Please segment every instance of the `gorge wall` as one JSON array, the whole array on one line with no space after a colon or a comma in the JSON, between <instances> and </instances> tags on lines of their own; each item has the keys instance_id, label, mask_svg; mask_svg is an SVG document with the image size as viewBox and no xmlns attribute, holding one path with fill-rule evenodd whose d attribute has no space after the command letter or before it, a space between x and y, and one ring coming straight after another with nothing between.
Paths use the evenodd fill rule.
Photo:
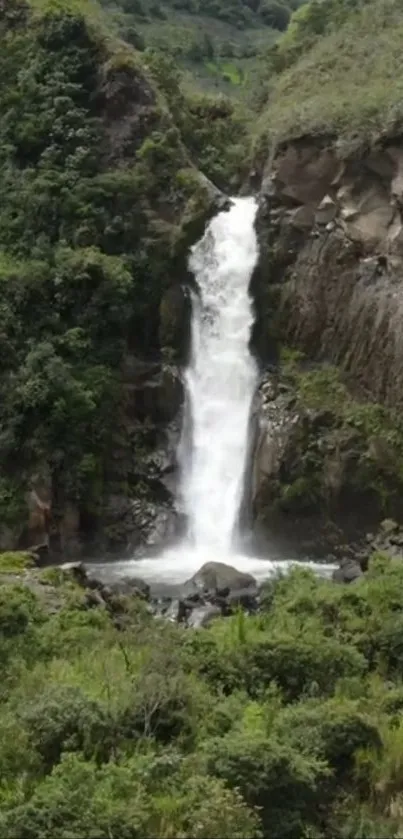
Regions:
<instances>
[{"instance_id":1,"label":"gorge wall","mask_svg":"<svg viewBox=\"0 0 403 839\"><path fill-rule=\"evenodd\" d=\"M403 266L403 230L401 213L403 194L403 142L398 138L351 160L341 161L330 143L306 139L287 146L277 156L272 174L265 178L262 188L262 218L267 219L267 234L261 235L266 254L267 283L281 282L280 307L281 335L315 360L325 359L341 366L365 392L393 407L400 405L402 400L403 348L400 333L402 298L400 290Z\"/></svg>"},{"instance_id":2,"label":"gorge wall","mask_svg":"<svg viewBox=\"0 0 403 839\"><path fill-rule=\"evenodd\" d=\"M263 432L255 472L255 501L258 517L273 518L273 504L311 523L315 532L324 509L334 522L371 527L384 513L400 517L402 453L398 428L403 389L403 344L401 335L403 256L402 198L403 194L403 142L397 136L344 160L339 158L334 138L305 138L283 145L262 176L259 222L261 253L260 271L254 282L259 314L256 344L275 364L286 347L301 352L285 359L269 385L263 385Z\"/></svg>"}]
</instances>

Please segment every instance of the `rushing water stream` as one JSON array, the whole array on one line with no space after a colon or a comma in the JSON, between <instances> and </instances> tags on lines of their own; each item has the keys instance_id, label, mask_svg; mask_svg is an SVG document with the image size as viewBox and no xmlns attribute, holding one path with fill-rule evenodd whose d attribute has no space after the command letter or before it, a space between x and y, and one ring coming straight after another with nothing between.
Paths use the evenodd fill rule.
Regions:
<instances>
[{"instance_id":1,"label":"rushing water stream","mask_svg":"<svg viewBox=\"0 0 403 839\"><path fill-rule=\"evenodd\" d=\"M265 579L280 564L266 559L243 556L236 550L239 540L238 525L247 463L250 411L258 380L257 367L248 347L253 323L253 306L249 291L250 279L258 257L258 244L254 225L257 208L254 198L233 199L230 209L219 214L210 222L202 239L192 248L188 264L197 282L198 293L192 295L192 341L190 362L185 375L186 397L186 415L185 427L189 430L182 441L180 451L181 468L180 499L188 521L187 536L183 543L158 557L114 564L115 573L139 575L146 580L175 585L185 581L207 561L219 561L234 565L240 570L249 571L258 579Z\"/></svg>"},{"instance_id":2,"label":"rushing water stream","mask_svg":"<svg viewBox=\"0 0 403 839\"><path fill-rule=\"evenodd\" d=\"M243 491L247 451L250 408L257 384L257 369L249 349L250 332L253 322L252 302L248 292L250 279L258 257L258 249L254 223L257 208L253 198L235 199L230 210L215 217L201 240L192 250L189 266L197 280L199 296L193 295L192 350L190 363L186 373L186 388L191 431L190 444L185 449L182 473L182 496L189 524L189 537L195 548L213 552L218 556L230 553L233 547Z\"/></svg>"}]
</instances>

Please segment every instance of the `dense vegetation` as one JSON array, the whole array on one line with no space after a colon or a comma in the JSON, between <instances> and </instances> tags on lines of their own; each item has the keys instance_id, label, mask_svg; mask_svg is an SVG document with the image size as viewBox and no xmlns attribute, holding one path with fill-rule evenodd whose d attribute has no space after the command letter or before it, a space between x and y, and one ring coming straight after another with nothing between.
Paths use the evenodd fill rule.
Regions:
<instances>
[{"instance_id":1,"label":"dense vegetation","mask_svg":"<svg viewBox=\"0 0 403 839\"><path fill-rule=\"evenodd\" d=\"M163 293L183 276L186 249L202 227L212 202L200 171L224 190L237 190L248 170L248 121L266 155L269 143L311 132L337 135L341 149L349 150L401 125L401 5L397 0L314 0L293 13L289 28L271 49L298 3L179 0L170 2L71 0L0 0L0 528L17 532L25 516L24 495L33 475L44 474L50 482L55 517L72 501L89 531L103 521L106 496L122 490L133 499L143 491L131 469L141 450L125 420L123 370L127 356L158 360L175 357L175 346L165 346L159 314ZM35 570L30 555L0 553L0 835L6 839L176 839L233 836L242 839L362 839L403 836L403 649L402 644L403 562L375 554L365 575L349 586L338 586L300 569L265 586L259 614L216 619L208 630L193 631L153 617L142 599L112 593L106 606L62 570ZM297 456L279 491L281 510L318 509L325 499L325 458L344 447L352 456L351 489L366 487L384 513L401 500L403 487L403 433L400 419L380 406L357 403L334 368L307 371L290 353L283 364L285 391L292 390L295 409L307 417ZM263 109L259 124L230 101L193 92L172 58L198 69L198 87L205 72L251 92L242 61L264 56L257 92Z\"/></svg>"},{"instance_id":2,"label":"dense vegetation","mask_svg":"<svg viewBox=\"0 0 403 839\"><path fill-rule=\"evenodd\" d=\"M180 10L196 16L202 15L231 23L240 29L248 25L253 25L270 17L270 10L274 20L275 12L278 11L278 29L285 29L289 18L289 6L281 7L288 10L288 18L283 26L279 9L282 3L265 3L260 0L249 2L242 0L166 0L164 2L149 2L145 0L118 0L117 5L121 7L123 11L140 19L155 18L166 19ZM294 4L289 4L295 8L298 4L298 0L294 0ZM104 6L108 3L104 1Z\"/></svg>"},{"instance_id":3,"label":"dense vegetation","mask_svg":"<svg viewBox=\"0 0 403 839\"><path fill-rule=\"evenodd\" d=\"M199 98L188 101L180 94L174 70L162 59L149 57L147 67L132 48L108 32L100 7L89 0L85 3L32 0L31 4L15 0L2 5L0 27L0 182L2 197L0 212L0 353L3 365L0 378L0 514L2 529L20 523L29 475L45 473L51 483L54 502L61 510L69 498L80 506L81 516L94 527L102 511L106 480L109 493L116 485L136 493L130 473L131 446L121 419L121 369L126 353L133 350L154 359L160 355L159 306L164 290L184 271L189 224L203 224L210 198L193 163L222 187L238 179L241 152L222 154L235 130L241 139L244 128L230 105ZM120 450L128 469L118 474L110 456ZM155 78L162 80L166 98L156 85Z\"/></svg>"},{"instance_id":4,"label":"dense vegetation","mask_svg":"<svg viewBox=\"0 0 403 839\"><path fill-rule=\"evenodd\" d=\"M147 0L103 0L103 4L113 19L120 34L138 49L143 50L149 48L157 49L172 57L186 74L185 78L188 88L220 89L239 97L246 93L251 79L255 74L259 57L287 26L293 9L300 5L300 0L292 0L286 3L282 0L192 0L164 0L160 3Z\"/></svg>"},{"instance_id":5,"label":"dense vegetation","mask_svg":"<svg viewBox=\"0 0 403 839\"><path fill-rule=\"evenodd\" d=\"M256 617L242 615L217 620L208 630L192 631L151 618L142 601L116 595L109 610L90 603L81 589L60 571L20 571L22 559L8 555L2 558L3 584L0 589L1 660L2 668L0 728L0 829L4 839L38 839L93 836L108 839L147 837L269 837L273 839L400 836L403 825L401 751L403 706L401 620L403 605L403 564L376 555L366 576L350 587L336 586L300 569L266 586L262 610Z\"/></svg>"}]
</instances>

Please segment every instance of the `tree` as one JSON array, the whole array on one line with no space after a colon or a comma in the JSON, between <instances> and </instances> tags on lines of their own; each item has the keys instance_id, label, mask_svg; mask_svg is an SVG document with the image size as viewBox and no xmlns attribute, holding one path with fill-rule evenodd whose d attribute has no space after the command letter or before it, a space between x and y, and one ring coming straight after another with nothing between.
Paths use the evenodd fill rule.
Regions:
<instances>
[{"instance_id":1,"label":"tree","mask_svg":"<svg viewBox=\"0 0 403 839\"><path fill-rule=\"evenodd\" d=\"M261 17L265 23L275 29L282 31L286 30L290 20L291 14L288 7L279 3L275 2L275 0L264 0L259 9L259 12Z\"/></svg>"}]
</instances>

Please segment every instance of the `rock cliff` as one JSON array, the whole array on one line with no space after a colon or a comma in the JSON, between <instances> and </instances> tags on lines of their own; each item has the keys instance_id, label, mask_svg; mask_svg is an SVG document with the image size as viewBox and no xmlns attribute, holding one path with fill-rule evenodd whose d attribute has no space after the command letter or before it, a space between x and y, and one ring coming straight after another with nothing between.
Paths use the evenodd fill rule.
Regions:
<instances>
[{"instance_id":1,"label":"rock cliff","mask_svg":"<svg viewBox=\"0 0 403 839\"><path fill-rule=\"evenodd\" d=\"M326 360L336 364L349 373L354 384L374 399L394 407L401 406L403 389L403 345L400 333L402 307L403 245L402 207L403 189L403 143L399 137L358 157L340 161L331 141L306 138L284 146L277 154L271 171L264 175L261 196L261 238L263 249L262 271L263 281L277 291L276 328L281 339L299 348L312 360Z\"/></svg>"},{"instance_id":2,"label":"rock cliff","mask_svg":"<svg viewBox=\"0 0 403 839\"><path fill-rule=\"evenodd\" d=\"M266 362L284 360L262 389L261 438L255 458L254 499L256 517L272 521L277 512L304 523L304 538L310 528L311 540L338 524L349 534L376 521L385 513L400 517L402 440L399 415L403 390L403 345L401 334L403 259L402 201L403 191L403 143L398 136L350 159L340 159L332 139L305 138L283 145L263 174L258 225L261 245L261 262L254 284L259 314L255 345ZM284 364L286 346L301 353L290 390L289 365Z\"/></svg>"}]
</instances>

